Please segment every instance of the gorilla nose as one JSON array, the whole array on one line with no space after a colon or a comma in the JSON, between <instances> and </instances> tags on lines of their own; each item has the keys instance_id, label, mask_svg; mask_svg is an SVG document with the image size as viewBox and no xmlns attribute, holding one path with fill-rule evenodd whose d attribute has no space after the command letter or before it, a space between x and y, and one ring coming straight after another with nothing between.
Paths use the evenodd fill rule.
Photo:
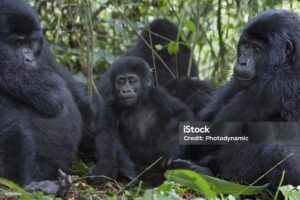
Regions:
<instances>
[{"instance_id":1,"label":"gorilla nose","mask_svg":"<svg viewBox=\"0 0 300 200\"><path fill-rule=\"evenodd\" d=\"M24 62L32 64L33 62L34 64L35 58L35 57L32 51L28 48L24 48L22 49L23 53L23 58Z\"/></svg>"},{"instance_id":2,"label":"gorilla nose","mask_svg":"<svg viewBox=\"0 0 300 200\"><path fill-rule=\"evenodd\" d=\"M124 94L130 93L132 91L129 89L124 89L120 91Z\"/></svg>"}]
</instances>

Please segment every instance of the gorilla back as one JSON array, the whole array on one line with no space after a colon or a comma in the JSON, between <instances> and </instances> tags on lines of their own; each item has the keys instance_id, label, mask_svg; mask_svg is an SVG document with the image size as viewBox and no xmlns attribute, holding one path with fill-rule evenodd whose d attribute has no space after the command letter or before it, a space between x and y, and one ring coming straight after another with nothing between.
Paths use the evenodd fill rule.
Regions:
<instances>
[{"instance_id":1,"label":"gorilla back","mask_svg":"<svg viewBox=\"0 0 300 200\"><path fill-rule=\"evenodd\" d=\"M149 65L152 69L156 70L158 85L164 86L168 81L175 79L169 71L170 69L176 77L188 77L186 76L198 77L198 69L196 64L193 59L191 65L191 71L188 75L188 69L191 52L189 48L184 45L179 43L179 52L175 55L170 55L166 47L170 41L177 41L179 31L176 25L170 21L166 19L157 19L152 21L146 29L142 31L140 36L137 41L136 44L125 53L126 56L137 56L143 58ZM152 44L153 48L156 45L162 45L163 49L157 51L153 58L152 53L152 49L147 46ZM180 38L179 42L182 42Z\"/></svg>"},{"instance_id":2,"label":"gorilla back","mask_svg":"<svg viewBox=\"0 0 300 200\"><path fill-rule=\"evenodd\" d=\"M68 85L69 80L66 78L67 74L58 71L59 66L54 60L48 52L39 23L35 13L30 6L20 0L5 0L0 3L0 92L0 176L10 179L23 186L33 181L55 178L58 169L67 170L77 151L77 147L81 134L81 117L72 93Z\"/></svg>"}]
</instances>

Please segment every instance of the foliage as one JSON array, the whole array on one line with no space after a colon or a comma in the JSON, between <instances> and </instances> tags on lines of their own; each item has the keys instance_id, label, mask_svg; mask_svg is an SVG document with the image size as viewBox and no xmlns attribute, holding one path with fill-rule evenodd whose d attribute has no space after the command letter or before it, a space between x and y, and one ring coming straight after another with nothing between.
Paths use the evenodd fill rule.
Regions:
<instances>
[{"instance_id":1,"label":"foliage","mask_svg":"<svg viewBox=\"0 0 300 200\"><path fill-rule=\"evenodd\" d=\"M185 39L186 44L194 49L194 53L200 72L200 78L205 79L211 79L218 84L222 83L227 79L235 60L236 46L239 35L245 23L259 12L269 8L282 8L294 10L300 5L299 1L287 0L283 1L277 0L273 1L269 0L265 1L251 0L208 0L204 1L186 0L93 0L28 0L36 9L42 21L43 29L51 45L52 49L58 60L75 73L82 72L89 79L98 79L114 60L133 44L137 37L137 33L141 31L152 20L156 18L168 18L178 25L180 32L180 36ZM173 54L177 52L178 44L174 41L170 41L168 48L169 52Z\"/></svg>"},{"instance_id":2,"label":"foliage","mask_svg":"<svg viewBox=\"0 0 300 200\"><path fill-rule=\"evenodd\" d=\"M290 185L286 185L288 186L283 186L278 189L282 192L282 193L286 200L296 200L300 199L300 187L298 186L299 187L294 187Z\"/></svg>"},{"instance_id":3,"label":"foliage","mask_svg":"<svg viewBox=\"0 0 300 200\"><path fill-rule=\"evenodd\" d=\"M74 176L70 191L66 198L67 199L124 199L151 200L155 199L159 200L194 199L223 200L230 200L243 199L250 196L252 200L255 196L259 199L271 199L271 197L265 192L267 185L259 186L246 186L229 182L205 175L199 174L189 170L170 170L165 173L166 181L158 187L149 189L148 187L141 182L133 187L126 189L127 187L118 182L112 181L101 187L93 187L85 183L84 179ZM45 195L41 192L35 192L31 194L26 191L14 183L0 177L0 199L4 198L9 194L15 194L20 200L62 200L52 195ZM286 200L296 200L300 199L300 188L288 185L279 187L279 190ZM6 188L1 187L1 185L5 186Z\"/></svg>"},{"instance_id":4,"label":"foliage","mask_svg":"<svg viewBox=\"0 0 300 200\"><path fill-rule=\"evenodd\" d=\"M27 192L22 188L16 184L9 180L2 178L0 178L0 183L5 186L13 190L19 198L21 200L31 200L31 197L29 193Z\"/></svg>"},{"instance_id":5,"label":"foliage","mask_svg":"<svg viewBox=\"0 0 300 200\"><path fill-rule=\"evenodd\" d=\"M83 160L77 159L78 160L74 161L71 168L72 172L81 176L88 176L89 174L90 167L94 164L93 163L89 163L87 164L82 161Z\"/></svg>"},{"instance_id":6,"label":"foliage","mask_svg":"<svg viewBox=\"0 0 300 200\"><path fill-rule=\"evenodd\" d=\"M238 184L233 183L216 178L210 176L198 174L195 172L188 170L171 170L166 172L166 176L167 180L176 182L181 184L187 187L203 194L209 199L216 199L218 195L227 194L225 195L231 194L236 196L243 195L254 195L258 194L262 192L266 189L268 185L258 186L246 186Z\"/></svg>"},{"instance_id":7,"label":"foliage","mask_svg":"<svg viewBox=\"0 0 300 200\"><path fill-rule=\"evenodd\" d=\"M21 200L63 200L54 196L49 195L45 195L41 192L35 192L31 194L26 191L22 188L13 182L9 180L2 178L0 178L0 186L2 185L7 187L9 189L4 190L0 188L0 199L6 199L5 197L11 196L12 197L16 197Z\"/></svg>"}]
</instances>

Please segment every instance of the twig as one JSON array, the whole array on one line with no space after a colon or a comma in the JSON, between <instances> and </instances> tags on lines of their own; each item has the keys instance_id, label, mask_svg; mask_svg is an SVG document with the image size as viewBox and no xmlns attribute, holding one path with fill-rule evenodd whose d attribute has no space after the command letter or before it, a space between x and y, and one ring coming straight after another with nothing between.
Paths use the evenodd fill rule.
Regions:
<instances>
[{"instance_id":1,"label":"twig","mask_svg":"<svg viewBox=\"0 0 300 200\"><path fill-rule=\"evenodd\" d=\"M188 65L187 77L190 77L192 65L193 60L193 56L196 45L196 40L198 37L198 31L200 22L197 20L196 31L195 31L192 43L192 48L190 52L189 64ZM197 0L197 10L196 19L200 19L199 18L199 17L200 11L199 13L200 5L199 0Z\"/></svg>"}]
</instances>

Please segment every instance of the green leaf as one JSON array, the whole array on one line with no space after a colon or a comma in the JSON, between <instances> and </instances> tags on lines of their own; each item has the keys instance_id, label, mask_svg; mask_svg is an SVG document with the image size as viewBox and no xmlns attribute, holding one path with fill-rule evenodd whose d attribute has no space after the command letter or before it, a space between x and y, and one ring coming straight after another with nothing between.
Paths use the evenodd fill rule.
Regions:
<instances>
[{"instance_id":1,"label":"green leaf","mask_svg":"<svg viewBox=\"0 0 300 200\"><path fill-rule=\"evenodd\" d=\"M20 193L20 196L17 197L21 200L32 200L32 198L30 194L22 188L13 182L8 180L4 178L0 178L0 184L4 185L17 192Z\"/></svg>"},{"instance_id":2,"label":"green leaf","mask_svg":"<svg viewBox=\"0 0 300 200\"><path fill-rule=\"evenodd\" d=\"M35 200L62 200L61 198L57 198L53 195L44 195L43 192L38 192L40 191L32 193L32 198L30 199Z\"/></svg>"},{"instance_id":3,"label":"green leaf","mask_svg":"<svg viewBox=\"0 0 300 200\"><path fill-rule=\"evenodd\" d=\"M259 193L266 189L268 184L261 186L248 186L237 184L206 175L202 175L192 171L188 170L171 170L166 172L165 176L166 176L167 180L173 181L188 187L196 191L204 194L208 199L215 199L217 194L222 194L243 195L254 195Z\"/></svg>"},{"instance_id":4,"label":"green leaf","mask_svg":"<svg viewBox=\"0 0 300 200\"><path fill-rule=\"evenodd\" d=\"M285 198L285 200L299 200L300 198L300 192L299 188L296 188L291 185L286 185L288 186L283 186L278 189L282 192L282 193Z\"/></svg>"},{"instance_id":5,"label":"green leaf","mask_svg":"<svg viewBox=\"0 0 300 200\"><path fill-rule=\"evenodd\" d=\"M192 21L188 20L186 22L185 20L185 25L187 29L191 32L195 32L196 30L196 26Z\"/></svg>"},{"instance_id":6,"label":"green leaf","mask_svg":"<svg viewBox=\"0 0 300 200\"><path fill-rule=\"evenodd\" d=\"M167 180L176 182L192 189L197 192L199 192L203 194L209 199L215 199L217 196L216 192L213 190L211 186L203 177L196 173L192 171L188 170L170 170L165 173L165 178L166 176Z\"/></svg>"},{"instance_id":7,"label":"green leaf","mask_svg":"<svg viewBox=\"0 0 300 200\"><path fill-rule=\"evenodd\" d=\"M227 199L230 200L236 200L236 198L232 195L228 195Z\"/></svg>"},{"instance_id":8,"label":"green leaf","mask_svg":"<svg viewBox=\"0 0 300 200\"><path fill-rule=\"evenodd\" d=\"M186 43L188 40L184 32L182 30L180 33L180 37L183 42Z\"/></svg>"},{"instance_id":9,"label":"green leaf","mask_svg":"<svg viewBox=\"0 0 300 200\"><path fill-rule=\"evenodd\" d=\"M179 44L174 41L171 41L168 45L168 53L171 55L177 54L179 51Z\"/></svg>"},{"instance_id":10,"label":"green leaf","mask_svg":"<svg viewBox=\"0 0 300 200\"><path fill-rule=\"evenodd\" d=\"M155 47L156 50L159 51L163 49L163 46L160 44L156 44Z\"/></svg>"},{"instance_id":11,"label":"green leaf","mask_svg":"<svg viewBox=\"0 0 300 200\"><path fill-rule=\"evenodd\" d=\"M206 181L213 185L213 186L218 193L226 194L241 195L255 195L263 191L267 188L269 184L267 184L260 186L250 186L238 184L223 180L213 177L205 175L201 175Z\"/></svg>"},{"instance_id":12,"label":"green leaf","mask_svg":"<svg viewBox=\"0 0 300 200\"><path fill-rule=\"evenodd\" d=\"M162 185L157 188L151 189L146 191L143 196L143 200L154 200L152 199L161 200L178 200L182 199L179 195L178 193L180 193L176 187L173 182L171 182L165 181Z\"/></svg>"},{"instance_id":13,"label":"green leaf","mask_svg":"<svg viewBox=\"0 0 300 200\"><path fill-rule=\"evenodd\" d=\"M145 15L147 13L148 9L148 7L144 5L142 6L140 6L139 9L141 15Z\"/></svg>"}]
</instances>

